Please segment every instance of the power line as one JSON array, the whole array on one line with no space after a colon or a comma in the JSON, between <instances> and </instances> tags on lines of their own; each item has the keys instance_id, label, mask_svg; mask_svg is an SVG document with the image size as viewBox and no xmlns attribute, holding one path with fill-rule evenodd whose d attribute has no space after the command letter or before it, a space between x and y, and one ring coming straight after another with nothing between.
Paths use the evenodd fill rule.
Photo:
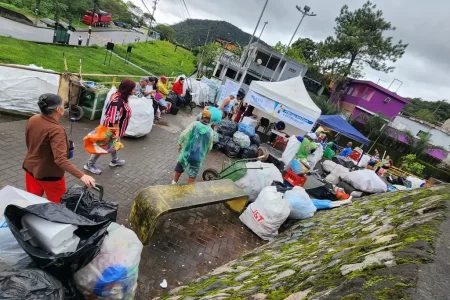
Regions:
<instances>
[{"instance_id":1,"label":"power line","mask_svg":"<svg viewBox=\"0 0 450 300\"><path fill-rule=\"evenodd\" d=\"M183 3L187 13L189 17L190 20L191 18L189 11L185 2L185 0L181 0Z\"/></svg>"}]
</instances>

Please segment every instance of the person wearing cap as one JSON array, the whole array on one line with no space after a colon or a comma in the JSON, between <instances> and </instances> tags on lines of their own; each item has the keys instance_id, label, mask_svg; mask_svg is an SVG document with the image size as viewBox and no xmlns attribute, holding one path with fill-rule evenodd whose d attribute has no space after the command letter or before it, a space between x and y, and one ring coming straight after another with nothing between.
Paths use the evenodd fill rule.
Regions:
<instances>
[{"instance_id":1,"label":"person wearing cap","mask_svg":"<svg viewBox=\"0 0 450 300\"><path fill-rule=\"evenodd\" d=\"M223 101L219 107L220 110L223 111L223 117L224 119L229 117L230 113L232 116L233 112L233 109L235 101L237 94L236 92L232 92L230 95L230 96L223 100Z\"/></svg>"},{"instance_id":2,"label":"person wearing cap","mask_svg":"<svg viewBox=\"0 0 450 300\"><path fill-rule=\"evenodd\" d=\"M186 171L189 177L188 182L191 183L195 182L198 173L208 152L212 149L214 132L210 125L211 119L211 112L208 110L203 110L200 121L196 121L190 124L181 134L178 140L178 151L180 152L175 169L174 178L171 184L177 184L181 175Z\"/></svg>"},{"instance_id":3,"label":"person wearing cap","mask_svg":"<svg viewBox=\"0 0 450 300\"><path fill-rule=\"evenodd\" d=\"M210 118L211 123L211 127L214 128L215 125L219 124L222 120L222 111L215 107L211 106L205 106L204 111L209 111L211 114L211 120ZM201 112L198 116L197 121L200 121L202 116L202 114Z\"/></svg>"},{"instance_id":4,"label":"person wearing cap","mask_svg":"<svg viewBox=\"0 0 450 300\"><path fill-rule=\"evenodd\" d=\"M347 157L351 154L353 150L352 149L352 142L349 142L346 147L347 148L345 148L340 152L339 156L346 157Z\"/></svg>"},{"instance_id":5,"label":"person wearing cap","mask_svg":"<svg viewBox=\"0 0 450 300\"><path fill-rule=\"evenodd\" d=\"M159 81L156 84L157 92L161 95L163 99L167 99L166 98L169 92L169 85L167 77L163 75L164 76L161 76Z\"/></svg>"},{"instance_id":6,"label":"person wearing cap","mask_svg":"<svg viewBox=\"0 0 450 300\"><path fill-rule=\"evenodd\" d=\"M285 123L282 121L280 121L275 124L274 129L275 130L283 134L286 134L283 131L286 127ZM272 133L269 139L269 145L270 145L274 143L276 139L279 135Z\"/></svg>"},{"instance_id":7,"label":"person wearing cap","mask_svg":"<svg viewBox=\"0 0 450 300\"><path fill-rule=\"evenodd\" d=\"M44 94L39 97L38 104L41 114L35 115L28 120L25 131L25 136L27 151L23 164L26 180L26 188L27 192L42 197L44 193L49 201L59 203L61 198L66 193L66 185L64 175L65 171L69 173L82 181L84 185L90 187L95 186L95 179L85 174L74 166L69 160L69 142L64 127L58 124L60 119L64 114L64 105L61 97L54 94Z\"/></svg>"},{"instance_id":8,"label":"person wearing cap","mask_svg":"<svg viewBox=\"0 0 450 300\"><path fill-rule=\"evenodd\" d=\"M178 81L173 84L172 90L177 96L177 98L176 105L179 106L186 101L185 100L183 97L184 91L184 85L185 79L184 77L180 77Z\"/></svg>"},{"instance_id":9,"label":"person wearing cap","mask_svg":"<svg viewBox=\"0 0 450 300\"><path fill-rule=\"evenodd\" d=\"M310 153L317 148L317 144L313 142L317 139L317 137L315 133L308 133L303 140L296 155L297 159L301 160L303 162L307 162L307 158Z\"/></svg>"}]
</instances>

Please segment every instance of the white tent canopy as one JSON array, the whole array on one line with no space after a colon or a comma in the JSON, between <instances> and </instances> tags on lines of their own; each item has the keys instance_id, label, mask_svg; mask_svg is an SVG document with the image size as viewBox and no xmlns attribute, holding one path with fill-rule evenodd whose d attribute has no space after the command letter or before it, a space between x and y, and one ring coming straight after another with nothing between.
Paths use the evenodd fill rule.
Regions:
<instances>
[{"instance_id":1,"label":"white tent canopy","mask_svg":"<svg viewBox=\"0 0 450 300\"><path fill-rule=\"evenodd\" d=\"M309 131L321 114L320 108L313 102L304 85L302 77L299 76L285 81L277 82L271 82L253 81L250 86L249 92L245 101L256 108L265 112L305 131ZM284 106L284 110L289 109L288 114L284 114L285 121L279 113L279 108ZM299 127L300 121L304 121L304 126Z\"/></svg>"}]
</instances>

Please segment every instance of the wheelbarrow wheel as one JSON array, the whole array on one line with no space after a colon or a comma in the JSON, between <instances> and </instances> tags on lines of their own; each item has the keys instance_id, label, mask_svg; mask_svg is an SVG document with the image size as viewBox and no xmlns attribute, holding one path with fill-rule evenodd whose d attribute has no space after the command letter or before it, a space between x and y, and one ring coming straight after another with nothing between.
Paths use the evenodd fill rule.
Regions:
<instances>
[{"instance_id":1,"label":"wheelbarrow wheel","mask_svg":"<svg viewBox=\"0 0 450 300\"><path fill-rule=\"evenodd\" d=\"M189 105L191 109L191 110L195 108L196 107L196 103L194 102L190 102Z\"/></svg>"},{"instance_id":2,"label":"wheelbarrow wheel","mask_svg":"<svg viewBox=\"0 0 450 300\"><path fill-rule=\"evenodd\" d=\"M81 107L77 105L72 105L70 109L70 118L72 118L76 120L74 121L78 121L82 119L84 115L84 111L83 111L82 107Z\"/></svg>"},{"instance_id":3,"label":"wheelbarrow wheel","mask_svg":"<svg viewBox=\"0 0 450 300\"><path fill-rule=\"evenodd\" d=\"M203 172L202 177L204 181L210 181L219 179L219 172L214 169L207 169Z\"/></svg>"}]
</instances>

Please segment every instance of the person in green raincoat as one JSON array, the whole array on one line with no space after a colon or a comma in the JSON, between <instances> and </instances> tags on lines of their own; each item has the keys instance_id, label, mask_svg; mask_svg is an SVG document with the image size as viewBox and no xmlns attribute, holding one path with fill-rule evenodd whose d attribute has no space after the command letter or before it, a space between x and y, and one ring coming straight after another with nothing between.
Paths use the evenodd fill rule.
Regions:
<instances>
[{"instance_id":1,"label":"person in green raincoat","mask_svg":"<svg viewBox=\"0 0 450 300\"><path fill-rule=\"evenodd\" d=\"M188 182L191 183L195 182L198 173L208 152L212 149L214 133L210 125L211 119L211 112L205 109L202 113L200 121L193 122L182 132L178 140L178 149L180 154L177 160L174 177L172 184L177 184L181 175L186 171L189 177Z\"/></svg>"},{"instance_id":2,"label":"person in green raincoat","mask_svg":"<svg viewBox=\"0 0 450 300\"><path fill-rule=\"evenodd\" d=\"M307 162L307 158L310 153L317 148L317 144L313 142L317 138L316 134L312 133L308 133L303 140L297 153L296 156L297 159L304 162Z\"/></svg>"}]
</instances>

